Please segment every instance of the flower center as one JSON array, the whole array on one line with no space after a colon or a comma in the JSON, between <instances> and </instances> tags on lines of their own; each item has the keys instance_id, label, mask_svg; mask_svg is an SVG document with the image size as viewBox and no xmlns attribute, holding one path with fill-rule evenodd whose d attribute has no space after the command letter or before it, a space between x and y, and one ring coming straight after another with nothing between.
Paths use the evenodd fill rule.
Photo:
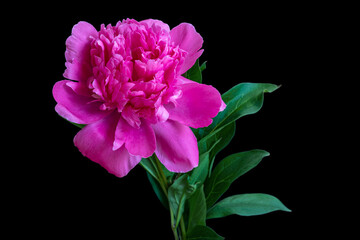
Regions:
<instances>
[{"instance_id":1,"label":"flower center","mask_svg":"<svg viewBox=\"0 0 360 240\"><path fill-rule=\"evenodd\" d=\"M101 110L117 109L128 123L135 127L139 127L141 123L141 119L145 119L153 123L166 120L168 115L163 105L174 101L181 96L181 92L176 86L176 79L178 76L178 72L184 60L186 53L185 51L172 44L169 32L160 29L154 30L133 20L126 20L118 23L115 27L109 25L106 27L102 25L98 37L92 40L90 53L93 76L89 84L89 88L93 91L93 97L104 102L101 106Z\"/></svg>"}]
</instances>

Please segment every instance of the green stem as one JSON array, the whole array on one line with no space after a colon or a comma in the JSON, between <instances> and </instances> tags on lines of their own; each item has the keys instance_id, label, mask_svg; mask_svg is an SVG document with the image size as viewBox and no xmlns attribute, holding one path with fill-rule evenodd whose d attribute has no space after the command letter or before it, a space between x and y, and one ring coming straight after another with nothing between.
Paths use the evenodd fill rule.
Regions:
<instances>
[{"instance_id":1,"label":"green stem","mask_svg":"<svg viewBox=\"0 0 360 240\"><path fill-rule=\"evenodd\" d=\"M182 236L182 240L186 240L187 238L186 234L185 223L183 217L181 217L180 221L180 225Z\"/></svg>"},{"instance_id":2,"label":"green stem","mask_svg":"<svg viewBox=\"0 0 360 240\"><path fill-rule=\"evenodd\" d=\"M161 164L156 155L154 155L154 160L156 164L156 166L160 176L158 177L162 179L159 180L162 181L166 187L166 195L167 193L168 183L165 175L162 169L162 168Z\"/></svg>"},{"instance_id":3,"label":"green stem","mask_svg":"<svg viewBox=\"0 0 360 240\"><path fill-rule=\"evenodd\" d=\"M179 239L176 227L175 228L174 216L173 212L170 207L170 214L171 222L171 226L175 240L179 240Z\"/></svg>"},{"instance_id":4,"label":"green stem","mask_svg":"<svg viewBox=\"0 0 360 240\"><path fill-rule=\"evenodd\" d=\"M153 155L153 160L154 166L157 170L158 175L158 179L161 187L165 194L167 198L168 196L168 188L169 186L165 175L162 169L162 168L161 164L156 155ZM180 240L178 234L177 229L175 225L174 218L174 214L171 208L169 206L170 212L171 227L175 240ZM186 239L184 238L185 239L180 239L182 240Z\"/></svg>"}]
</instances>

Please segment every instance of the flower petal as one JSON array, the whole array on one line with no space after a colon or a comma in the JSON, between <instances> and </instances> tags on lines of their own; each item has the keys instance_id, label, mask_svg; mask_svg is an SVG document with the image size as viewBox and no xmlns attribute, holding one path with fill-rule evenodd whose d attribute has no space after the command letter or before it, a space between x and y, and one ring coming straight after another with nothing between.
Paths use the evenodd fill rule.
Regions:
<instances>
[{"instance_id":1,"label":"flower petal","mask_svg":"<svg viewBox=\"0 0 360 240\"><path fill-rule=\"evenodd\" d=\"M98 33L96 29L89 23L81 21L72 28L72 35L66 39L66 49L65 56L67 61L72 62L73 59L75 59L79 62L90 62L90 46L92 39L97 37Z\"/></svg>"},{"instance_id":2,"label":"flower petal","mask_svg":"<svg viewBox=\"0 0 360 240\"><path fill-rule=\"evenodd\" d=\"M104 111L100 110L100 105L103 103L99 101L94 101L94 98L81 95L79 95L72 89L77 87L75 85L80 83L64 80L56 83L53 88L53 95L57 103L58 103L55 109L59 115L72 122L82 124L89 124L97 121L103 118L108 115L111 111Z\"/></svg>"},{"instance_id":3,"label":"flower petal","mask_svg":"<svg viewBox=\"0 0 360 240\"><path fill-rule=\"evenodd\" d=\"M88 78L92 76L92 74L90 64L86 63L83 63L79 62L75 59L71 62L70 61L65 63L66 69L63 75L64 77L68 79L80 81L85 83Z\"/></svg>"},{"instance_id":4,"label":"flower petal","mask_svg":"<svg viewBox=\"0 0 360 240\"><path fill-rule=\"evenodd\" d=\"M170 31L171 38L175 45L179 45L180 48L184 50L188 53L180 70L179 73L182 74L184 73L193 66L197 58L199 58L204 51L199 49L201 48L203 43L203 39L199 33L197 33L194 26L188 23L181 23Z\"/></svg>"},{"instance_id":5,"label":"flower petal","mask_svg":"<svg viewBox=\"0 0 360 240\"><path fill-rule=\"evenodd\" d=\"M129 152L130 154L143 157L144 158L150 157L154 153L156 146L155 135L153 130L149 124L143 121L139 127L140 128L135 128L128 124L128 122L121 117L120 117L119 121L117 125L115 135L115 139L113 149L117 149L125 142L125 147Z\"/></svg>"},{"instance_id":6,"label":"flower petal","mask_svg":"<svg viewBox=\"0 0 360 240\"><path fill-rule=\"evenodd\" d=\"M176 100L176 104L169 103L165 106L169 114L169 119L177 121L187 126L195 128L199 128L208 126L212 123L212 119L216 116L222 107L224 107L221 97L220 93L213 87L209 85L202 84L196 83L187 83L179 86L182 91L182 97Z\"/></svg>"},{"instance_id":7,"label":"flower petal","mask_svg":"<svg viewBox=\"0 0 360 240\"><path fill-rule=\"evenodd\" d=\"M148 28L152 28L155 33L157 33L161 31L170 32L170 28L169 28L168 24L165 23L159 20L153 19L148 19L140 22L140 24L142 24L148 27Z\"/></svg>"},{"instance_id":8,"label":"flower petal","mask_svg":"<svg viewBox=\"0 0 360 240\"><path fill-rule=\"evenodd\" d=\"M86 80L88 76L91 76L90 53L90 48L91 42L93 38L97 37L98 33L96 29L90 24L81 20L80 22L73 27L71 36L67 38L66 43L66 48L65 57L67 62L66 65L67 69L64 73L64 77L74 80Z\"/></svg>"},{"instance_id":9,"label":"flower petal","mask_svg":"<svg viewBox=\"0 0 360 240\"><path fill-rule=\"evenodd\" d=\"M127 175L129 171L137 165L141 160L141 156L131 156L126 149L124 145L115 151L112 151L116 125L119 118L119 114L115 112L114 113L99 121L86 126L75 136L74 141L75 146L79 149L82 154L103 167L110 173L120 177Z\"/></svg>"},{"instance_id":10,"label":"flower petal","mask_svg":"<svg viewBox=\"0 0 360 240\"><path fill-rule=\"evenodd\" d=\"M156 138L156 142L157 146L155 152L160 161L169 171L176 172L187 172L198 166L199 159L199 155L198 150L197 141L195 136L189 127L172 120L168 120L162 123L158 123L152 126L155 132Z\"/></svg>"}]
</instances>

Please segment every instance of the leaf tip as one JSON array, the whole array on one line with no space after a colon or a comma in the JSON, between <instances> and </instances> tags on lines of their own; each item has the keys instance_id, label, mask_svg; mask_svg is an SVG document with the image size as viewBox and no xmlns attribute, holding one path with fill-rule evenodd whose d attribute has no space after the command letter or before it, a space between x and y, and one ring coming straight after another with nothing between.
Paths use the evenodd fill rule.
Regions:
<instances>
[{"instance_id":1,"label":"leaf tip","mask_svg":"<svg viewBox=\"0 0 360 240\"><path fill-rule=\"evenodd\" d=\"M200 70L201 72L205 70L206 69L206 65L207 61L204 61L200 67Z\"/></svg>"},{"instance_id":2,"label":"leaf tip","mask_svg":"<svg viewBox=\"0 0 360 240\"><path fill-rule=\"evenodd\" d=\"M280 88L282 86L281 84L279 85L273 84L269 84L268 86L264 91L264 93L271 93L276 90Z\"/></svg>"},{"instance_id":3,"label":"leaf tip","mask_svg":"<svg viewBox=\"0 0 360 240\"><path fill-rule=\"evenodd\" d=\"M270 153L266 151L264 151L264 157L270 156Z\"/></svg>"},{"instance_id":4,"label":"leaf tip","mask_svg":"<svg viewBox=\"0 0 360 240\"><path fill-rule=\"evenodd\" d=\"M259 154L260 152L260 154L263 158L266 157L270 156L270 153L267 151L259 149L255 149L255 152L256 150Z\"/></svg>"},{"instance_id":5,"label":"leaf tip","mask_svg":"<svg viewBox=\"0 0 360 240\"><path fill-rule=\"evenodd\" d=\"M283 211L288 212L292 212L292 210L288 208L284 205L284 209L282 209Z\"/></svg>"}]
</instances>

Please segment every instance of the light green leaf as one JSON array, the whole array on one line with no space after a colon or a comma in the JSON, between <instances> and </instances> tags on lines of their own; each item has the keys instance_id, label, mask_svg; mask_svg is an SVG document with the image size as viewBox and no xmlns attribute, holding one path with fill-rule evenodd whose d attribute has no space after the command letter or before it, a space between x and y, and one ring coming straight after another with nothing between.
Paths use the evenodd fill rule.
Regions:
<instances>
[{"instance_id":1,"label":"light green leaf","mask_svg":"<svg viewBox=\"0 0 360 240\"><path fill-rule=\"evenodd\" d=\"M199 137L201 138L207 135L214 134L231 123L235 121L241 117L246 115L255 113L260 110L263 104L264 93L271 92L275 91L279 86L273 84L259 83L240 83L232 88L221 96L227 107L215 117L211 125L205 128L203 132L199 132Z\"/></svg>"},{"instance_id":2,"label":"light green leaf","mask_svg":"<svg viewBox=\"0 0 360 240\"><path fill-rule=\"evenodd\" d=\"M218 163L210 177L205 184L205 193L207 205L208 209L220 198L223 193L227 191L233 181L253 168L265 157L270 155L269 153L263 150L252 150L250 151L242 152L230 155Z\"/></svg>"},{"instance_id":3,"label":"light green leaf","mask_svg":"<svg viewBox=\"0 0 360 240\"><path fill-rule=\"evenodd\" d=\"M224 199L216 204L208 211L207 216L208 219L215 218L219 218L227 216L232 214L236 214L242 216L251 216L264 214L275 211L280 210L284 211L291 212L282 202L275 197L267 194L258 193L256 194L241 194L232 196Z\"/></svg>"},{"instance_id":4,"label":"light green leaf","mask_svg":"<svg viewBox=\"0 0 360 240\"><path fill-rule=\"evenodd\" d=\"M188 233L187 238L189 240L223 240L224 238L217 234L214 230L209 227L200 225L199 225L197 226L196 226Z\"/></svg>"},{"instance_id":5,"label":"light green leaf","mask_svg":"<svg viewBox=\"0 0 360 240\"><path fill-rule=\"evenodd\" d=\"M207 210L204 192L203 188L203 184L201 186L197 188L196 192L192 195L188 201L189 201L189 213L188 220L189 218L188 227L188 232L192 230L196 225L200 225L205 226L206 224L206 216Z\"/></svg>"},{"instance_id":6,"label":"light green leaf","mask_svg":"<svg viewBox=\"0 0 360 240\"><path fill-rule=\"evenodd\" d=\"M169 205L174 214L175 222L175 226L177 227L179 223L184 211L185 201L194 193L196 189L196 185L190 184L189 181L189 175L185 174L175 180L173 184L169 187L168 192L168 197Z\"/></svg>"}]
</instances>

